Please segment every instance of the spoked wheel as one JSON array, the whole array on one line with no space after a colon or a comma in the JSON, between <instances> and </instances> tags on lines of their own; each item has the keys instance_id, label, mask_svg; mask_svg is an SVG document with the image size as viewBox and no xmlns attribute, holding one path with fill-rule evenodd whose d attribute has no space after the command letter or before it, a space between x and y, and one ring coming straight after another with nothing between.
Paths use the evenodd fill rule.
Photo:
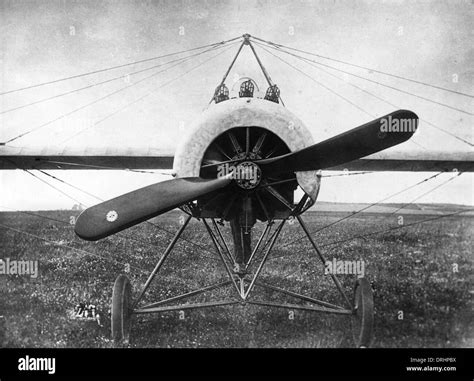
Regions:
<instances>
[{"instance_id":1,"label":"spoked wheel","mask_svg":"<svg viewBox=\"0 0 474 381\"><path fill-rule=\"evenodd\" d=\"M129 340L131 317L131 298L132 288L128 277L124 275L119 275L115 282L113 290L111 312L111 324L112 338L114 341L115 346L119 346L128 345Z\"/></svg>"},{"instance_id":2,"label":"spoked wheel","mask_svg":"<svg viewBox=\"0 0 474 381\"><path fill-rule=\"evenodd\" d=\"M373 337L373 323L374 319L373 294L372 288L369 282L366 278L360 278L356 281L354 293L354 312L352 318L352 328L355 345L360 348L367 347L370 345Z\"/></svg>"}]
</instances>

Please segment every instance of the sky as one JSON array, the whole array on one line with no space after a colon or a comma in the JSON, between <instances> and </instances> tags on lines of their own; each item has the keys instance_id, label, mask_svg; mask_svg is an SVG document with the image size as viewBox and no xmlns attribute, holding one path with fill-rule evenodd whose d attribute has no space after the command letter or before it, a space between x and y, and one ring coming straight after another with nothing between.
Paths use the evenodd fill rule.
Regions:
<instances>
[{"instance_id":1,"label":"sky","mask_svg":"<svg viewBox=\"0 0 474 381\"><path fill-rule=\"evenodd\" d=\"M68 0L46 1L4 1L0 2L0 38L1 92L225 40L247 33L267 40L469 94L474 91L472 1L285 1L281 0L203 1L88 1ZM237 49L237 44L207 63L202 63L221 50L204 54L141 82L152 71L126 76L132 72L176 58L167 58L0 96L0 110L6 110L115 77L124 77L119 80L0 115L0 141L5 141L122 87L139 82L130 88L12 142L13 147L43 147L47 145L66 147L156 147L173 150L186 128L205 108ZM317 141L331 137L391 111L395 108L352 86L348 82L387 100L398 107L413 110L423 119L413 141L399 147L407 152L472 152L471 146L429 125L426 121L472 143L472 116L329 69L322 71L286 55L281 57L309 75L310 79L256 46L257 51L274 82L278 84L286 107L302 119ZM319 200L343 202L374 202L429 177L430 173L377 173L324 178ZM31 209L70 208L74 201L22 171L1 171L0 176L1 209ZM159 174L143 174L108 171L52 171L54 175L104 199L168 178ZM347 71L473 113L471 98L322 59L318 60ZM473 204L473 175L465 173L418 200L422 202ZM243 51L228 77L229 88L239 77L250 76L264 89L264 79L248 48ZM394 202L409 202L454 176L448 173L387 201ZM98 201L53 180L54 185L89 206ZM336 92L360 107L355 107L334 93ZM105 121L91 127L106 116Z\"/></svg>"}]
</instances>

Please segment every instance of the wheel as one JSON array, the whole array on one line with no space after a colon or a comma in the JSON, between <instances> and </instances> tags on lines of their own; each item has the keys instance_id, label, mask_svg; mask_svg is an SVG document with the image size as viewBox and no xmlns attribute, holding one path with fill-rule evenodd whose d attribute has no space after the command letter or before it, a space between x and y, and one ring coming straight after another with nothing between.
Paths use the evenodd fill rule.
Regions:
<instances>
[{"instance_id":1,"label":"wheel","mask_svg":"<svg viewBox=\"0 0 474 381\"><path fill-rule=\"evenodd\" d=\"M367 347L370 345L373 337L374 306L373 299L373 293L372 288L369 282L366 278L359 278L356 282L354 292L354 310L352 318L352 328L355 345L360 348Z\"/></svg>"},{"instance_id":2,"label":"wheel","mask_svg":"<svg viewBox=\"0 0 474 381\"><path fill-rule=\"evenodd\" d=\"M111 326L112 338L116 345L127 345L129 341L131 314L131 294L132 290L130 282L127 276L123 275L119 275L114 284L112 299L111 314Z\"/></svg>"}]
</instances>

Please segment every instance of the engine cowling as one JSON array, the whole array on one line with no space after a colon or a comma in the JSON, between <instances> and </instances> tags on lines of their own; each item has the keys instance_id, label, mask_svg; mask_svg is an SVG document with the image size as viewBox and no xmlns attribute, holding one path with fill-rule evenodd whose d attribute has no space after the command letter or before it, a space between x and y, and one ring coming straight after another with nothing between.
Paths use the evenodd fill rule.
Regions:
<instances>
[{"instance_id":1,"label":"engine cowling","mask_svg":"<svg viewBox=\"0 0 474 381\"><path fill-rule=\"evenodd\" d=\"M212 105L192 125L189 133L181 142L176 151L173 167L177 177L194 177L203 176L202 166L208 164L211 150L216 150L215 145L224 139L226 133L238 137L245 133L243 129L251 131L254 146L256 140L263 132L268 136L266 142L267 148L261 152L267 155L270 148L278 150L277 154L283 154L304 148L313 144L312 136L301 120L281 105L267 100L255 98L236 98ZM296 181L309 199L308 207L315 202L320 188L320 171L296 172ZM223 159L234 158L237 156L229 153L223 152ZM217 148L222 152L221 143ZM247 163L247 167L252 165Z\"/></svg>"}]
</instances>

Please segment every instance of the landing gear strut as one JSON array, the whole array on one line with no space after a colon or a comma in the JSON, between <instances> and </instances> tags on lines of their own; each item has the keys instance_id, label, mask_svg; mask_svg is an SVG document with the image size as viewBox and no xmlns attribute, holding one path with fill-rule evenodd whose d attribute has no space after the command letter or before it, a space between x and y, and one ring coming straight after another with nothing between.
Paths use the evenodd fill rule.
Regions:
<instances>
[{"instance_id":1,"label":"landing gear strut","mask_svg":"<svg viewBox=\"0 0 474 381\"><path fill-rule=\"evenodd\" d=\"M366 347L371 344L373 332L373 297L370 283L364 278L357 279L352 302L349 298L335 274L330 275L343 300L345 307L287 290L265 282L257 280L278 238L286 219L282 219L271 233L274 221L268 222L256 245L250 254L245 256L244 271L233 271L237 262L235 256L231 253L218 225L213 218L211 226L204 217L202 220L218 256L225 268L229 279L192 291L140 307L138 305L143 296L174 247L192 217L189 215L157 263L135 301L131 304L131 285L126 275L120 275L115 282L112 305L112 336L115 342L127 344L129 339L131 315L146 314L240 304L248 304L269 307L281 308L351 316L354 340L357 347ZM197 303L175 303L181 300L230 285L234 291L234 296L225 300ZM266 289L296 298L304 303L295 304L270 302L257 297L254 288ZM326 261L322 253L312 238L303 220L298 216L296 217L320 260L324 265ZM254 268L252 272L247 270Z\"/></svg>"}]
</instances>

